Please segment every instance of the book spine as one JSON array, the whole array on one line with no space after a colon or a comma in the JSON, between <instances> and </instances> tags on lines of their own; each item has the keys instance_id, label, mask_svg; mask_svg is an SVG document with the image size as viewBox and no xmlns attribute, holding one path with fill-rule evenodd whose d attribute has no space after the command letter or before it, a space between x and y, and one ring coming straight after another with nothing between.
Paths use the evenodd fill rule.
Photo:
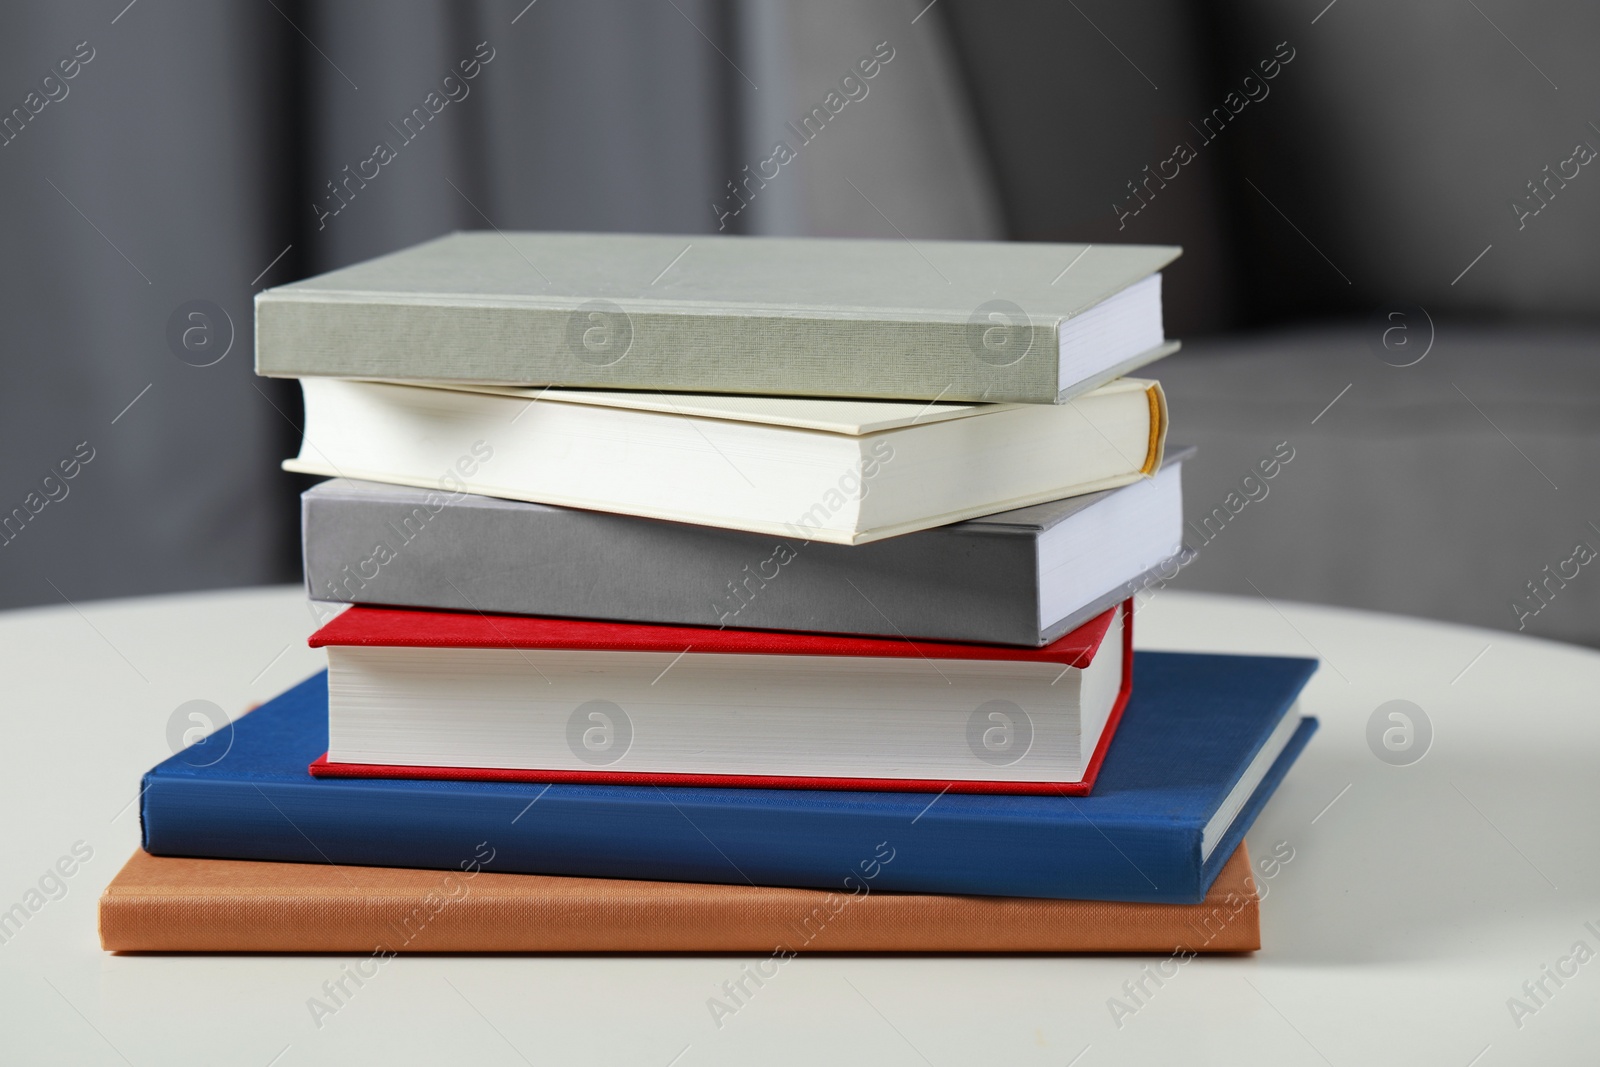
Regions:
<instances>
[{"instance_id":1,"label":"book spine","mask_svg":"<svg viewBox=\"0 0 1600 1067\"><path fill-rule=\"evenodd\" d=\"M461 494L444 503L440 494L387 485L356 495L313 489L302 496L304 567L309 595L317 600L462 611L556 616L739 629L794 630L1034 646L1044 644L1037 620L1037 534L1029 530L941 528L853 547L573 509L485 501Z\"/></svg>"},{"instance_id":2,"label":"book spine","mask_svg":"<svg viewBox=\"0 0 1600 1067\"><path fill-rule=\"evenodd\" d=\"M144 848L155 855L451 870L479 842L490 841L500 872L833 889L876 871L873 890L1177 904L1199 903L1227 852L1201 864L1198 829L1177 825L1091 825L1079 819L974 819L943 813L938 799L920 794L879 794L871 811L852 808L845 793L836 805L787 808L763 791L722 790L713 798L696 789L658 789L650 799L633 799L585 786L497 786L493 792L418 789L403 781L225 780L153 773L147 776L143 802ZM884 850L893 850L894 862L882 864Z\"/></svg>"},{"instance_id":3,"label":"book spine","mask_svg":"<svg viewBox=\"0 0 1600 1067\"><path fill-rule=\"evenodd\" d=\"M1020 355L1000 357L983 345L983 323L854 319L800 311L783 315L605 310L320 299L268 293L258 297L256 308L256 370L266 376L324 376L525 385L955 401L1060 403L1058 328L1054 322L1034 324Z\"/></svg>"}]
</instances>

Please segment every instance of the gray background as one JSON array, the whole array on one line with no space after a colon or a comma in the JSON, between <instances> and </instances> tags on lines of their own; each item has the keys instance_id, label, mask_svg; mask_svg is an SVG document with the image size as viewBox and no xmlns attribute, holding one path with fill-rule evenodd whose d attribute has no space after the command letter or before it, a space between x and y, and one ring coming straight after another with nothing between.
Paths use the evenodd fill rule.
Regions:
<instances>
[{"instance_id":1,"label":"gray background","mask_svg":"<svg viewBox=\"0 0 1600 1067\"><path fill-rule=\"evenodd\" d=\"M718 199L878 41L891 42L895 59L728 227L750 233L1183 243L1187 253L1168 274L1169 332L1189 345L1158 370L1173 400L1174 439L1202 445L1188 471L1187 510L1198 523L1277 442L1290 441L1297 457L1200 552L1177 586L1365 606L1516 630L1515 600L1585 539L1598 548L1600 169L1587 165L1520 231L1509 202L1583 140L1600 148L1600 9L1571 2L1260 2L909 3L513 0L506 3L96 1L10 4L0 16L0 115L22 107L27 119L1 149L0 515L20 505L84 441L95 458L0 551L0 607L295 579L298 480L276 469L297 444L295 390L250 374L252 293L462 227L715 232ZM320 230L312 204L483 40L495 51L480 77ZM1530 632L1600 645L1600 567L1586 567L1522 621ZM189 300L211 300L232 319L232 350L214 366L193 367L172 354L167 319ZM1191 130L1283 42L1295 57L1209 144ZM1119 229L1115 205L1182 140L1198 143L1197 158ZM1374 313L1403 304L1424 308L1404 321L1427 358L1403 369L1379 361ZM95 50L62 97L29 116L26 97L83 40Z\"/></svg>"}]
</instances>

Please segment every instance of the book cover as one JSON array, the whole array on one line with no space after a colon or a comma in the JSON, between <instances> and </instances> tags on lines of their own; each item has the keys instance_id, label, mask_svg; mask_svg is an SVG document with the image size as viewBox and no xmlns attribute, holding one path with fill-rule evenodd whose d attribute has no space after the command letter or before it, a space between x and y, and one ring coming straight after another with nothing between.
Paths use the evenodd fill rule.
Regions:
<instances>
[{"instance_id":1,"label":"book cover","mask_svg":"<svg viewBox=\"0 0 1600 1067\"><path fill-rule=\"evenodd\" d=\"M700 392L1055 403L1176 350L1163 336L1158 292L1130 307L1111 300L1170 264L1182 250L1163 246L880 240L607 234L461 232L346 268L264 291L256 298L256 369L260 374Z\"/></svg>"},{"instance_id":2,"label":"book cover","mask_svg":"<svg viewBox=\"0 0 1600 1067\"><path fill-rule=\"evenodd\" d=\"M1139 502L1168 476L1177 481L1182 463L1194 450L1170 448L1157 478L1130 486L1018 509L853 547L461 493L445 498L430 490L345 479L322 482L302 494L302 543L307 592L315 600L499 614L548 615L681 625L808 631L1040 646L1070 631L1157 578L1156 568L1180 551L1182 534L1181 492L1173 492L1153 514ZM1071 569L1085 578L1057 615L1042 603L1044 543L1050 537L1070 538ZM1084 536L1071 529L1077 516L1104 506L1114 517L1084 516ZM1098 535L1104 525L1120 530L1116 538Z\"/></svg>"},{"instance_id":3,"label":"book cover","mask_svg":"<svg viewBox=\"0 0 1600 1067\"><path fill-rule=\"evenodd\" d=\"M841 876L830 890L510 874L496 872L497 849L486 841L451 871L160 857L137 851L106 888L98 903L101 947L116 952L313 952L372 953L381 961L401 953L699 952L772 954L771 973L794 954L821 952L1193 953L1248 952L1260 948L1258 891L1245 844L1241 841L1201 903L1185 905L877 892L878 873L891 869L899 854L888 844L872 857L876 866Z\"/></svg>"},{"instance_id":4,"label":"book cover","mask_svg":"<svg viewBox=\"0 0 1600 1067\"><path fill-rule=\"evenodd\" d=\"M538 616L490 615L479 612L428 612L390 608L355 606L331 619L307 639L310 647L352 647L555 650L624 650L681 654L690 651L734 655L819 656L925 660L981 660L1083 668L1092 661L1113 621L1110 609L1071 633L1042 648L940 642L806 632L760 631L703 627L689 627Z\"/></svg>"},{"instance_id":5,"label":"book cover","mask_svg":"<svg viewBox=\"0 0 1600 1067\"><path fill-rule=\"evenodd\" d=\"M496 848L500 871L697 882L831 888L888 842L898 858L881 872L879 888L899 891L1197 904L1316 728L1314 719L1298 720L1288 741L1207 848L1206 830L1296 702L1316 663L1296 658L1141 652L1135 656L1133 694L1090 797L975 795L479 782L315 779L306 767L327 749L326 675L317 674L229 725L222 758L180 752L145 775L141 809L144 848L155 855L453 869L484 840Z\"/></svg>"}]
</instances>

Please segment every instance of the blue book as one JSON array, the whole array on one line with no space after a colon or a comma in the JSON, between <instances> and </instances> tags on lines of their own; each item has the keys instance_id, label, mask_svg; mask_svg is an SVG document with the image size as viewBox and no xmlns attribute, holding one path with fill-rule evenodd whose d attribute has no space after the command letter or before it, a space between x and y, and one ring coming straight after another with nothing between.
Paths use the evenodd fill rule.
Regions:
<instances>
[{"instance_id":1,"label":"blue book","mask_svg":"<svg viewBox=\"0 0 1600 1067\"><path fill-rule=\"evenodd\" d=\"M159 855L463 870L490 850L495 871L698 882L1174 903L1198 903L1314 731L1317 722L1294 714L1295 700L1317 665L1309 659L1141 652L1135 656L1133 693L1092 795L1076 797L929 794L449 781L313 778L306 767L327 749L326 676L319 673L145 775L141 809L145 849Z\"/></svg>"}]
</instances>

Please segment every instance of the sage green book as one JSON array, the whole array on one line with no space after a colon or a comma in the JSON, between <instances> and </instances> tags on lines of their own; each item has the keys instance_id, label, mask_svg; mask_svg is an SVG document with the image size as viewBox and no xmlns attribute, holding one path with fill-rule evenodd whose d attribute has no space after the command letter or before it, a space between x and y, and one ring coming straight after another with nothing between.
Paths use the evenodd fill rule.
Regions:
<instances>
[{"instance_id":1,"label":"sage green book","mask_svg":"<svg viewBox=\"0 0 1600 1067\"><path fill-rule=\"evenodd\" d=\"M1182 251L1168 246L497 232L460 232L383 257L263 292L256 299L256 370L268 376L356 378L433 383L979 402L1061 403L1176 350L1163 334L1159 271Z\"/></svg>"}]
</instances>

